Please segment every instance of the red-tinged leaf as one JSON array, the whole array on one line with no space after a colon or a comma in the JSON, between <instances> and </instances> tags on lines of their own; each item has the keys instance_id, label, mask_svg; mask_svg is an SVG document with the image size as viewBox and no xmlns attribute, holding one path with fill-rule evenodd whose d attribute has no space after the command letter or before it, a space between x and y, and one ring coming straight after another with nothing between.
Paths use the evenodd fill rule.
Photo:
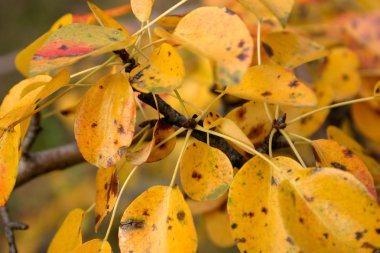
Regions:
<instances>
[{"instance_id":1,"label":"red-tinged leaf","mask_svg":"<svg viewBox=\"0 0 380 253\"><path fill-rule=\"evenodd\" d=\"M178 187L173 188L164 186L155 186L150 188L133 201L129 207L124 212L119 228L119 245L121 253L140 252L158 252L175 253L179 252L188 253L192 253L196 252L197 244L197 237L189 207L187 205Z\"/></svg>"},{"instance_id":2,"label":"red-tinged leaf","mask_svg":"<svg viewBox=\"0 0 380 253\"><path fill-rule=\"evenodd\" d=\"M334 168L341 170L350 172L352 174L367 188L369 193L375 198L377 198L376 189L374 184L373 179L367 167L363 161L351 150L335 141L331 140L327 140L319 139L321 140L316 140L312 143L317 157L316 158L319 166L329 167Z\"/></svg>"},{"instance_id":3,"label":"red-tinged leaf","mask_svg":"<svg viewBox=\"0 0 380 253\"><path fill-rule=\"evenodd\" d=\"M248 69L248 71L243 78L240 84L235 86L229 86L226 90L227 94L233 95L244 99L251 100L261 101L269 103L284 105L292 105L302 107L311 107L316 106L317 102L316 96L311 88L297 79L292 72L289 71L278 65L258 65Z\"/></svg>"},{"instance_id":4,"label":"red-tinged leaf","mask_svg":"<svg viewBox=\"0 0 380 253\"><path fill-rule=\"evenodd\" d=\"M0 139L0 207L4 206L8 200L11 193L15 185L18 172L19 155L20 135L20 126L17 126L13 129L6 130Z\"/></svg>"},{"instance_id":5,"label":"red-tinged leaf","mask_svg":"<svg viewBox=\"0 0 380 253\"><path fill-rule=\"evenodd\" d=\"M361 183L350 173L330 168L319 168L304 171L304 176L300 176L297 180L285 180L280 184L279 198L281 213L286 228L292 236L295 242L303 252L317 253L322 252L374 252L380 248L380 233L377 232L380 225L380 209L376 200L372 197Z\"/></svg>"},{"instance_id":6,"label":"red-tinged leaf","mask_svg":"<svg viewBox=\"0 0 380 253\"><path fill-rule=\"evenodd\" d=\"M81 227L84 215L84 211L80 209L73 209L67 216L59 229L56 233L48 248L47 253L65 253L70 252L82 244L82 236Z\"/></svg>"},{"instance_id":7,"label":"red-tinged leaf","mask_svg":"<svg viewBox=\"0 0 380 253\"><path fill-rule=\"evenodd\" d=\"M216 82L225 85L231 85L238 84L252 61L253 45L252 39L245 25L236 14L226 8L212 7L201 7L190 12L180 20L173 34L173 38L185 46L208 57L210 59L214 61L216 69ZM216 41L218 43L209 43Z\"/></svg>"},{"instance_id":8,"label":"red-tinged leaf","mask_svg":"<svg viewBox=\"0 0 380 253\"><path fill-rule=\"evenodd\" d=\"M74 128L76 138L80 152L88 162L102 168L110 167L116 164L121 158L131 143L133 138L136 113L136 106L134 98L134 94L127 78L124 73L117 73L115 74L108 74L102 78L92 87L87 92L83 98L77 112Z\"/></svg>"},{"instance_id":9,"label":"red-tinged leaf","mask_svg":"<svg viewBox=\"0 0 380 253\"><path fill-rule=\"evenodd\" d=\"M73 250L69 253L112 253L112 250L110 245L107 241L103 242L102 240L98 239L93 239L93 240L86 242Z\"/></svg>"},{"instance_id":10,"label":"red-tinged leaf","mask_svg":"<svg viewBox=\"0 0 380 253\"><path fill-rule=\"evenodd\" d=\"M118 193L119 181L116 167L111 167L109 168L99 168L97 173L96 180L96 198L95 213L96 217L95 224L95 232L97 232L99 226L105 217L113 208L115 204Z\"/></svg>"},{"instance_id":11,"label":"red-tinged leaf","mask_svg":"<svg viewBox=\"0 0 380 253\"><path fill-rule=\"evenodd\" d=\"M75 23L73 24L67 25L53 32L40 46L33 56L33 58L30 62L29 71L32 74L36 74L72 64L81 59L92 55L105 53L128 46L133 40L124 33L117 29L85 24Z\"/></svg>"}]
</instances>

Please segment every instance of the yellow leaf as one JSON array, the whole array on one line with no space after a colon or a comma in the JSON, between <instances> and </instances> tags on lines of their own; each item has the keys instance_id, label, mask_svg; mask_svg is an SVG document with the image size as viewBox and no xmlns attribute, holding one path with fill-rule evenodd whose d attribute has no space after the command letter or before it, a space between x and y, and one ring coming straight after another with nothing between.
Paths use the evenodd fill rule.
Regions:
<instances>
[{"instance_id":1,"label":"yellow leaf","mask_svg":"<svg viewBox=\"0 0 380 253\"><path fill-rule=\"evenodd\" d=\"M272 61L286 68L291 69L295 68L303 64L326 56L327 52L322 46L313 41L289 31L277 31L269 34L263 37L262 42L263 47L266 53Z\"/></svg>"},{"instance_id":2,"label":"yellow leaf","mask_svg":"<svg viewBox=\"0 0 380 253\"><path fill-rule=\"evenodd\" d=\"M182 83L185 73L184 65L181 58L174 47L164 42L161 46L155 49L147 62L133 69L130 74L130 81L134 88L142 92L148 93L149 92L169 92L179 87Z\"/></svg>"},{"instance_id":3,"label":"yellow leaf","mask_svg":"<svg viewBox=\"0 0 380 253\"><path fill-rule=\"evenodd\" d=\"M292 239L285 230L280 212L278 198L278 186L284 177L289 177L304 169L299 164L290 158L282 157L276 157L273 161L280 170L272 168L268 163L258 156L256 156L245 163L236 175L230 189L229 196L227 204L233 236L238 248L242 252L298 252L296 247Z\"/></svg>"},{"instance_id":4,"label":"yellow leaf","mask_svg":"<svg viewBox=\"0 0 380 253\"><path fill-rule=\"evenodd\" d=\"M183 17L184 16L178 15L168 15L159 19L156 23L158 25L163 26L169 28L175 28L179 22Z\"/></svg>"},{"instance_id":5,"label":"yellow leaf","mask_svg":"<svg viewBox=\"0 0 380 253\"><path fill-rule=\"evenodd\" d=\"M295 77L293 73L277 65L258 65L248 69L248 71L239 85L227 87L226 92L228 94L249 100L256 100L274 104L287 105L293 105L301 107L314 107L317 103L317 99L315 94L310 88Z\"/></svg>"},{"instance_id":6,"label":"yellow leaf","mask_svg":"<svg viewBox=\"0 0 380 253\"><path fill-rule=\"evenodd\" d=\"M114 74L108 74L102 78L92 87L87 91L78 109L74 126L75 136L80 151L85 159L90 163L102 168L110 167L116 164L121 158L132 141L134 130L136 114L136 106L133 91L127 78L124 73L118 73Z\"/></svg>"},{"instance_id":7,"label":"yellow leaf","mask_svg":"<svg viewBox=\"0 0 380 253\"><path fill-rule=\"evenodd\" d=\"M231 85L238 84L246 71L252 60L253 46L253 42L248 30L245 25L236 14L225 8L213 7L202 7L192 11L180 20L172 36L182 44L189 48L206 56L210 59L214 61L216 69L216 82L225 85Z\"/></svg>"},{"instance_id":8,"label":"yellow leaf","mask_svg":"<svg viewBox=\"0 0 380 253\"><path fill-rule=\"evenodd\" d=\"M236 123L254 145L261 144L269 133L272 128L272 122L268 118L265 112L264 104L262 102L253 101L245 103L241 106L237 107L229 112L225 117L231 120ZM273 109L272 107L269 108Z\"/></svg>"},{"instance_id":9,"label":"yellow leaf","mask_svg":"<svg viewBox=\"0 0 380 253\"><path fill-rule=\"evenodd\" d=\"M127 35L129 35L129 32L117 21L109 15L103 10L94 4L90 2L87 2L89 6L89 7L100 24L104 26L117 29L120 31L121 31Z\"/></svg>"},{"instance_id":10,"label":"yellow leaf","mask_svg":"<svg viewBox=\"0 0 380 253\"><path fill-rule=\"evenodd\" d=\"M96 216L95 225L95 232L97 232L100 225L104 218L113 208L115 204L118 193L119 181L116 167L110 167L108 168L99 168L97 172L96 181L96 199L95 212Z\"/></svg>"},{"instance_id":11,"label":"yellow leaf","mask_svg":"<svg viewBox=\"0 0 380 253\"><path fill-rule=\"evenodd\" d=\"M374 159L370 156L366 154L366 151L362 146L349 136L343 132L343 131L336 127L331 125L332 126L328 126L327 131L327 135L330 140L333 140L347 147L348 149L353 151L366 165L371 173L376 184L380 184L380 164Z\"/></svg>"},{"instance_id":12,"label":"yellow leaf","mask_svg":"<svg viewBox=\"0 0 380 253\"><path fill-rule=\"evenodd\" d=\"M294 0L238 0L241 4L248 8L251 11L259 18L267 17L271 15L271 14L277 17L277 18L281 23L284 27L286 24L289 16L294 3Z\"/></svg>"},{"instance_id":13,"label":"yellow leaf","mask_svg":"<svg viewBox=\"0 0 380 253\"><path fill-rule=\"evenodd\" d=\"M358 68L359 66L359 60L354 52L346 48L336 48L331 50L330 54L327 57L327 62L324 67L321 78L319 81L326 84L326 86L331 86L333 90L334 94L334 101L343 101L351 98L355 96L358 92L360 87L361 81Z\"/></svg>"},{"instance_id":14,"label":"yellow leaf","mask_svg":"<svg viewBox=\"0 0 380 253\"><path fill-rule=\"evenodd\" d=\"M136 17L140 22L144 22L148 20L150 16L154 2L154 0L131 0L131 7L133 12Z\"/></svg>"},{"instance_id":15,"label":"yellow leaf","mask_svg":"<svg viewBox=\"0 0 380 253\"><path fill-rule=\"evenodd\" d=\"M356 127L359 132L367 138L376 143L380 143L380 132L378 128L380 121L380 115L378 109L374 109L367 103L356 103L351 106L351 114Z\"/></svg>"},{"instance_id":16,"label":"yellow leaf","mask_svg":"<svg viewBox=\"0 0 380 253\"><path fill-rule=\"evenodd\" d=\"M280 186L279 200L283 219L286 228L292 236L294 240L303 252L317 253L322 252L330 253L341 252L371 252L380 247L380 233L377 232L380 225L380 210L376 200L370 195L362 184L352 174L342 171L329 168L320 168L305 171L305 176L301 177L296 181L291 181L285 180Z\"/></svg>"},{"instance_id":17,"label":"yellow leaf","mask_svg":"<svg viewBox=\"0 0 380 253\"><path fill-rule=\"evenodd\" d=\"M224 209L219 208L211 212L204 214L204 219L208 236L210 239L216 246L225 248L226 247L230 247L234 245L234 240L232 236L228 214Z\"/></svg>"},{"instance_id":18,"label":"yellow leaf","mask_svg":"<svg viewBox=\"0 0 380 253\"><path fill-rule=\"evenodd\" d=\"M306 137L311 136L320 129L325 122L329 114L330 110L328 109L313 114L303 118L302 119L287 126L287 130L292 133L299 134ZM331 86L326 83L317 82L313 87L315 92L318 99L317 108L319 108L330 105L333 101L333 91ZM282 106L281 109L282 112L287 114L287 119L292 119L309 112L316 108L300 108L293 106Z\"/></svg>"},{"instance_id":19,"label":"yellow leaf","mask_svg":"<svg viewBox=\"0 0 380 253\"><path fill-rule=\"evenodd\" d=\"M69 253L99 253L102 248L102 253L112 253L112 251L111 247L107 241L105 242L103 248L102 247L103 241L99 239L93 239L93 240L86 242L73 250Z\"/></svg>"},{"instance_id":20,"label":"yellow leaf","mask_svg":"<svg viewBox=\"0 0 380 253\"><path fill-rule=\"evenodd\" d=\"M18 53L15 59L15 64L17 69L22 75L26 77L30 76L29 67L29 65L34 56L37 51L53 33L53 31L48 31L50 32L45 33L31 44Z\"/></svg>"},{"instance_id":21,"label":"yellow leaf","mask_svg":"<svg viewBox=\"0 0 380 253\"><path fill-rule=\"evenodd\" d=\"M20 127L19 125L12 129L6 130L0 139L0 207L4 206L8 200L11 193L15 185L18 172L19 156L20 134Z\"/></svg>"},{"instance_id":22,"label":"yellow leaf","mask_svg":"<svg viewBox=\"0 0 380 253\"><path fill-rule=\"evenodd\" d=\"M197 245L197 240L196 233L190 211L178 187L173 188L164 186L154 186L143 193L136 199L131 204L125 211L121 220L119 231L119 245L121 253L138 252L158 252L175 253L179 252L188 253L192 253L196 251Z\"/></svg>"},{"instance_id":23,"label":"yellow leaf","mask_svg":"<svg viewBox=\"0 0 380 253\"><path fill-rule=\"evenodd\" d=\"M49 31L55 31L66 25L72 24L73 22L73 15L70 13L68 13L64 15L55 22L54 23L51 27Z\"/></svg>"},{"instance_id":24,"label":"yellow leaf","mask_svg":"<svg viewBox=\"0 0 380 253\"><path fill-rule=\"evenodd\" d=\"M346 147L332 140L327 140L322 139L318 140L314 140L312 143L316 153L316 159L319 166L335 168L340 170L347 171L354 175L357 179L363 183L363 184L374 198L377 198L376 190L374 184L373 179L367 167L363 161L352 151Z\"/></svg>"},{"instance_id":25,"label":"yellow leaf","mask_svg":"<svg viewBox=\"0 0 380 253\"><path fill-rule=\"evenodd\" d=\"M159 146L156 146L167 138L171 135L175 133L175 129L169 124L162 120L159 120L156 126L153 135L154 133L154 144L155 148L152 149L149 156L147 160L147 162L153 162L161 160L167 156L174 150L176 143L176 137L175 137L163 144Z\"/></svg>"},{"instance_id":26,"label":"yellow leaf","mask_svg":"<svg viewBox=\"0 0 380 253\"><path fill-rule=\"evenodd\" d=\"M84 211L80 209L74 209L68 214L63 223L59 229L56 233L48 248L47 253L65 253L70 252L82 244L82 236L81 227L84 215Z\"/></svg>"},{"instance_id":27,"label":"yellow leaf","mask_svg":"<svg viewBox=\"0 0 380 253\"><path fill-rule=\"evenodd\" d=\"M181 161L180 173L182 185L186 194L191 198L195 200L210 200L218 198L227 191L233 179L233 167L228 157L223 152L218 149L211 147L204 143L199 141L195 141L187 147Z\"/></svg>"}]
</instances>

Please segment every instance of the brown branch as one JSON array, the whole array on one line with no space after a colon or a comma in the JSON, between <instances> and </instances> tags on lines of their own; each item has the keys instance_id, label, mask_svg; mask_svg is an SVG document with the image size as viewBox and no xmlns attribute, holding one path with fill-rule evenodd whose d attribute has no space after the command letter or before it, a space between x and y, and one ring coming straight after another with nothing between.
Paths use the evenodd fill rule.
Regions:
<instances>
[{"instance_id":1,"label":"brown branch","mask_svg":"<svg viewBox=\"0 0 380 253\"><path fill-rule=\"evenodd\" d=\"M29 152L35 141L38 135L42 129L40 125L41 120L41 116L40 111L32 116L27 134L26 134L22 145L23 155L28 156L29 154Z\"/></svg>"},{"instance_id":2,"label":"brown branch","mask_svg":"<svg viewBox=\"0 0 380 253\"><path fill-rule=\"evenodd\" d=\"M19 170L16 183L16 187L17 187L39 176L55 170L61 170L85 161L81 155L75 142L72 143L68 144L51 149L34 153L29 154L28 157L25 157L20 161Z\"/></svg>"},{"instance_id":3,"label":"brown branch","mask_svg":"<svg viewBox=\"0 0 380 253\"><path fill-rule=\"evenodd\" d=\"M5 206L0 208L0 213L1 219L3 223L4 231L9 247L9 253L17 253L17 249L15 240L14 231L15 230L24 230L28 229L28 225L16 222L11 221L7 210Z\"/></svg>"},{"instance_id":4,"label":"brown branch","mask_svg":"<svg viewBox=\"0 0 380 253\"><path fill-rule=\"evenodd\" d=\"M234 167L239 168L248 160L233 148L223 139L216 136L210 135L210 145L224 152L229 158L231 162ZM189 122L187 118L178 112L157 95L156 94L156 98L159 108L159 112L165 116L164 120L170 124L175 125L179 127L186 127L186 123ZM156 109L156 105L152 93L147 94L143 93L139 93L138 97L141 101L147 104ZM207 139L206 133L196 130L191 133L193 137L205 143Z\"/></svg>"}]
</instances>

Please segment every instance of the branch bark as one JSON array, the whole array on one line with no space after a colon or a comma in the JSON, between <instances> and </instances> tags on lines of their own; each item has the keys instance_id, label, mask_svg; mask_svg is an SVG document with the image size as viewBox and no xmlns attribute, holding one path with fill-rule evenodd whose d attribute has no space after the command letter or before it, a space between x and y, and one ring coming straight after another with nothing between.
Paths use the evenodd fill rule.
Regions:
<instances>
[{"instance_id":1,"label":"branch bark","mask_svg":"<svg viewBox=\"0 0 380 253\"><path fill-rule=\"evenodd\" d=\"M27 225L20 223L11 221L7 210L5 206L0 208L0 216L3 223L4 230L5 236L8 242L9 248L9 253L17 253L17 248L15 240L14 231L15 230L25 230L29 227Z\"/></svg>"}]
</instances>

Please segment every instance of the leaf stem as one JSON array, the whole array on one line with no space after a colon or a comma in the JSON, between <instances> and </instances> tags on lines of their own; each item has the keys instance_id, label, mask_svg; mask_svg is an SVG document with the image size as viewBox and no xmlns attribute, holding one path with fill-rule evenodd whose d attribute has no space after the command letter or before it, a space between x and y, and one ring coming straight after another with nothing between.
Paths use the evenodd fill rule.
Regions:
<instances>
[{"instance_id":1,"label":"leaf stem","mask_svg":"<svg viewBox=\"0 0 380 253\"><path fill-rule=\"evenodd\" d=\"M190 138L192 131L192 129L191 129L187 131L185 139L181 150L175 167L172 178L170 183L170 187L173 187L175 182L176 176L178 173L178 172L182 158L183 155L187 146L187 144Z\"/></svg>"},{"instance_id":2,"label":"leaf stem","mask_svg":"<svg viewBox=\"0 0 380 253\"><path fill-rule=\"evenodd\" d=\"M269 150L269 157L272 158L273 156L272 150L272 146L274 134L275 134L277 130L273 128L270 133L269 138L269 144L268 142Z\"/></svg>"},{"instance_id":3,"label":"leaf stem","mask_svg":"<svg viewBox=\"0 0 380 253\"><path fill-rule=\"evenodd\" d=\"M342 102L326 106L322 107L316 109L303 114L286 122L288 126L289 125L292 124L298 121L315 113L325 110L342 106L357 103L364 102L372 100L376 98L375 96L369 96L371 97L367 97L353 100L347 101Z\"/></svg>"},{"instance_id":4,"label":"leaf stem","mask_svg":"<svg viewBox=\"0 0 380 253\"><path fill-rule=\"evenodd\" d=\"M288 135L289 135L302 140L308 143L312 143L313 141L307 138L300 135L288 132L287 131Z\"/></svg>"},{"instance_id":5,"label":"leaf stem","mask_svg":"<svg viewBox=\"0 0 380 253\"><path fill-rule=\"evenodd\" d=\"M174 92L176 96L177 97L179 102L186 117L189 118L190 116L186 108L183 100L180 94L177 89L174 89Z\"/></svg>"},{"instance_id":6,"label":"leaf stem","mask_svg":"<svg viewBox=\"0 0 380 253\"><path fill-rule=\"evenodd\" d=\"M299 153L295 147L291 139L287 133L287 132L282 129L279 129L280 132L284 137L293 151L299 161L301 165L305 168L307 167Z\"/></svg>"}]
</instances>

